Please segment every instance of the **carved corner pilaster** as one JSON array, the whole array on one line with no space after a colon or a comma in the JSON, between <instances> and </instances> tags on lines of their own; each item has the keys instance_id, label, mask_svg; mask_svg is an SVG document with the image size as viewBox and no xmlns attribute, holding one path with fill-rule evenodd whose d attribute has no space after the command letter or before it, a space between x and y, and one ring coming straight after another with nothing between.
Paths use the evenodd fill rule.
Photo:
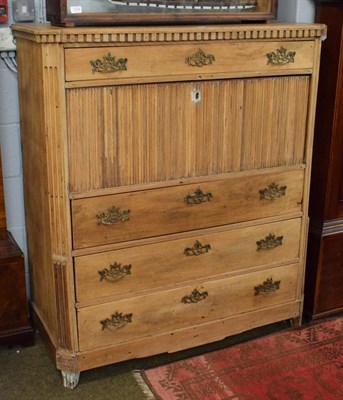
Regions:
<instances>
[{"instance_id":1,"label":"carved corner pilaster","mask_svg":"<svg viewBox=\"0 0 343 400\"><path fill-rule=\"evenodd\" d=\"M64 348L71 350L72 348L71 331L69 309L68 279L67 276L67 259L64 257L60 257L54 256L53 259L55 286L56 300L57 312L58 334L58 346Z\"/></svg>"}]
</instances>

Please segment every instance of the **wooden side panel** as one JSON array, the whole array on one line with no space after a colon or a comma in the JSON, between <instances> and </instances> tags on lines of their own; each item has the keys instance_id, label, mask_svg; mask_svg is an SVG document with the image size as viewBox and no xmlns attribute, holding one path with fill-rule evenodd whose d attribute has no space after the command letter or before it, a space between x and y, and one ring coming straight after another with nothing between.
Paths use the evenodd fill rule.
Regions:
<instances>
[{"instance_id":1,"label":"wooden side panel","mask_svg":"<svg viewBox=\"0 0 343 400\"><path fill-rule=\"evenodd\" d=\"M33 303L37 305L44 319L44 323L48 326L53 335L52 341L57 341L57 327L54 282L52 267L52 258L49 203L46 188L48 184L48 180L46 164L47 160L47 152L45 137L43 82L41 78L43 74L42 62L42 48L34 43L22 40L17 40L19 74L18 76L20 95L21 136L24 178L24 187L26 222L28 246L28 254L32 286L31 293ZM30 68L24 68L23 65L36 65L35 75Z\"/></svg>"},{"instance_id":2,"label":"wooden side panel","mask_svg":"<svg viewBox=\"0 0 343 400\"><path fill-rule=\"evenodd\" d=\"M309 77L279 77L244 80L235 80L189 83L155 84L67 90L67 102L70 149L70 185L73 192L110 187L210 175L259 168L298 164L304 162L304 148ZM191 101L197 92L200 97L200 102Z\"/></svg>"},{"instance_id":3,"label":"wooden side panel","mask_svg":"<svg viewBox=\"0 0 343 400\"><path fill-rule=\"evenodd\" d=\"M32 300L52 341L55 346L70 349L75 348L76 326L74 322L72 261L70 253L71 242L68 193L66 180L67 174L65 129L65 107L63 83L63 53L58 46L51 45L41 46L19 38L18 45L19 82L21 94L21 127L23 155L24 184L29 256L32 285ZM38 67L34 75L30 68L20 67L27 64Z\"/></svg>"}]
</instances>

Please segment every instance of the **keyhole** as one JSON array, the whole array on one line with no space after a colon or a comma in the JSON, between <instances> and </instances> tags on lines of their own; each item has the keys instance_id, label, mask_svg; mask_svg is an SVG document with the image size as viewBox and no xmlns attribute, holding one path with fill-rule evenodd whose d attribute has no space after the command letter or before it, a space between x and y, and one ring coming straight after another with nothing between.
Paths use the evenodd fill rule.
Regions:
<instances>
[{"instance_id":1,"label":"keyhole","mask_svg":"<svg viewBox=\"0 0 343 400\"><path fill-rule=\"evenodd\" d=\"M196 89L195 88L192 92L192 102L195 103L200 103L201 99L201 95L200 90Z\"/></svg>"}]
</instances>

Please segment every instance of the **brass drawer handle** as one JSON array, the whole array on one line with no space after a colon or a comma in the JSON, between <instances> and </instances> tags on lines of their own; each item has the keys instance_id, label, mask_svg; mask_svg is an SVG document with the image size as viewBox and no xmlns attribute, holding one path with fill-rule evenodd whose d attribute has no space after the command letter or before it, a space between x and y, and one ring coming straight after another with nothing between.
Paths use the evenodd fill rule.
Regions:
<instances>
[{"instance_id":1,"label":"brass drawer handle","mask_svg":"<svg viewBox=\"0 0 343 400\"><path fill-rule=\"evenodd\" d=\"M185 304L196 303L207 298L205 297L208 297L208 292L199 292L198 289L194 289L190 295L188 295L184 296L181 300L181 302Z\"/></svg>"},{"instance_id":2,"label":"brass drawer handle","mask_svg":"<svg viewBox=\"0 0 343 400\"><path fill-rule=\"evenodd\" d=\"M287 186L280 186L275 183L273 183L268 186L269 187L259 191L260 195L260 200L274 200L286 195L286 192Z\"/></svg>"},{"instance_id":3,"label":"brass drawer handle","mask_svg":"<svg viewBox=\"0 0 343 400\"><path fill-rule=\"evenodd\" d=\"M187 57L185 61L189 66L196 67L201 67L212 64L215 60L215 58L213 55L204 53L203 50L199 49L196 53L192 55Z\"/></svg>"},{"instance_id":4,"label":"brass drawer handle","mask_svg":"<svg viewBox=\"0 0 343 400\"><path fill-rule=\"evenodd\" d=\"M280 47L282 48L278 49L274 52L267 53L266 55L268 59L267 65L271 64L274 65L284 65L290 63L294 63L294 59L296 54L296 52L286 52L288 51L284 47Z\"/></svg>"},{"instance_id":5,"label":"brass drawer handle","mask_svg":"<svg viewBox=\"0 0 343 400\"><path fill-rule=\"evenodd\" d=\"M213 197L212 193L210 192L204 192L199 188L192 193L193 194L188 194L188 195L184 197L184 202L187 204L199 204L203 202L207 202L211 200Z\"/></svg>"},{"instance_id":6,"label":"brass drawer handle","mask_svg":"<svg viewBox=\"0 0 343 400\"><path fill-rule=\"evenodd\" d=\"M202 245L197 239L193 247L191 247L185 248L184 253L187 256L197 256L201 254L207 253L211 248L210 244L208 244Z\"/></svg>"},{"instance_id":7,"label":"brass drawer handle","mask_svg":"<svg viewBox=\"0 0 343 400\"><path fill-rule=\"evenodd\" d=\"M112 331L121 329L122 328L126 326L127 324L132 322L132 313L128 314L126 314L120 313L116 311L115 313L111 315L111 318L108 318L104 320L100 321L100 323L102 326L102 330L108 329Z\"/></svg>"},{"instance_id":8,"label":"brass drawer handle","mask_svg":"<svg viewBox=\"0 0 343 400\"><path fill-rule=\"evenodd\" d=\"M108 73L116 71L125 70L127 70L127 60L126 58L122 58L116 59L116 57L111 55L110 53L104 55L102 61L101 59L91 60L90 63L93 68L92 73L98 72L103 73Z\"/></svg>"},{"instance_id":9,"label":"brass drawer handle","mask_svg":"<svg viewBox=\"0 0 343 400\"><path fill-rule=\"evenodd\" d=\"M261 240L256 242L257 246L257 251L262 250L269 250L277 247L282 245L283 237L284 236L278 236L278 237L273 234L270 234Z\"/></svg>"},{"instance_id":10,"label":"brass drawer handle","mask_svg":"<svg viewBox=\"0 0 343 400\"><path fill-rule=\"evenodd\" d=\"M255 296L260 294L264 294L274 292L280 289L281 280L275 281L274 282L272 278L269 278L261 284L257 286L254 287L255 292Z\"/></svg>"},{"instance_id":11,"label":"brass drawer handle","mask_svg":"<svg viewBox=\"0 0 343 400\"><path fill-rule=\"evenodd\" d=\"M121 211L120 208L113 206L108 209L107 212L100 212L96 214L96 218L98 219L98 224L108 225L117 224L127 221L129 218L130 211L129 209L125 209Z\"/></svg>"},{"instance_id":12,"label":"brass drawer handle","mask_svg":"<svg viewBox=\"0 0 343 400\"><path fill-rule=\"evenodd\" d=\"M120 263L115 262L111 264L110 263L110 268L106 268L98 272L100 276L100 281L107 280L105 281L111 282L115 282L122 279L127 275L131 275L131 264L122 266Z\"/></svg>"}]
</instances>

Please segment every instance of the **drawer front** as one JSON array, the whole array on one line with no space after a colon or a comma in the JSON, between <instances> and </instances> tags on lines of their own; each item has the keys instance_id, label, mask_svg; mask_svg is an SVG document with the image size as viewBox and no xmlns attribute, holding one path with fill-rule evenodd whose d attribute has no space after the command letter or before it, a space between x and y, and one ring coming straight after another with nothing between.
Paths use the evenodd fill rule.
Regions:
<instances>
[{"instance_id":1,"label":"drawer front","mask_svg":"<svg viewBox=\"0 0 343 400\"><path fill-rule=\"evenodd\" d=\"M279 173L263 173L253 176L239 177L235 176L225 180L204 182L200 184L191 184L168 188L157 189L83 199L77 199L72 202L74 248L82 248L104 244L113 243L186 231L272 216L301 211L303 180L304 171L300 169Z\"/></svg>"},{"instance_id":2,"label":"drawer front","mask_svg":"<svg viewBox=\"0 0 343 400\"><path fill-rule=\"evenodd\" d=\"M91 307L79 308L78 313L78 320L80 347L80 351L128 341L133 339L171 331L216 320L222 318L291 302L296 300L298 273L298 263L286 266L271 269L236 277L203 283L197 286L191 285L179 288Z\"/></svg>"},{"instance_id":3,"label":"drawer front","mask_svg":"<svg viewBox=\"0 0 343 400\"><path fill-rule=\"evenodd\" d=\"M208 234L201 234L187 238L98 254L86 256L76 257L75 262L76 295L78 302L111 296L117 296L167 286L172 286L181 282L223 274L274 263L294 262L299 256L299 244L301 219L294 219L275 223Z\"/></svg>"},{"instance_id":4,"label":"drawer front","mask_svg":"<svg viewBox=\"0 0 343 400\"><path fill-rule=\"evenodd\" d=\"M118 79L118 81L125 79L142 80L146 78L163 78L167 80L175 80L179 75L196 79L210 77L214 75L225 75L235 74L240 76L262 74L272 75L284 71L307 69L313 68L314 50L314 41L304 41L290 42L216 43L204 43L136 46L65 49L66 81L75 81L109 79Z\"/></svg>"}]
</instances>

